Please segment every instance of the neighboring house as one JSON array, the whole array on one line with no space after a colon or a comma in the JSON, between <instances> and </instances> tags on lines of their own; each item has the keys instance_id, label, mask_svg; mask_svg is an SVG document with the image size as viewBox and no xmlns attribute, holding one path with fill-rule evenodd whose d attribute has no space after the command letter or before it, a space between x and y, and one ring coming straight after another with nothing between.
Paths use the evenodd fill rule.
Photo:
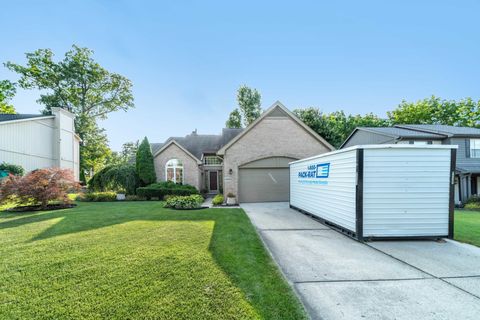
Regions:
<instances>
[{"instance_id":1,"label":"neighboring house","mask_svg":"<svg viewBox=\"0 0 480 320\"><path fill-rule=\"evenodd\" d=\"M74 125L74 115L64 109L58 108L52 108L52 115L12 114L0 114L0 162L5 162L20 165L28 172L39 168L56 167L72 169L76 180L79 181L79 148L80 138L75 134Z\"/></svg>"},{"instance_id":2,"label":"neighboring house","mask_svg":"<svg viewBox=\"0 0 480 320\"><path fill-rule=\"evenodd\" d=\"M223 129L221 135L201 135L195 131L184 137L171 137L163 143L151 143L157 177L159 181L170 180L179 183L190 184L205 192L213 194L221 192L225 194L232 193L237 196L238 202L289 201L289 171L288 162L335 150L331 145L301 121L279 102L277 102L245 129Z\"/></svg>"},{"instance_id":3,"label":"neighboring house","mask_svg":"<svg viewBox=\"0 0 480 320\"><path fill-rule=\"evenodd\" d=\"M459 127L443 125L396 125L393 127L360 127L355 129L342 145L341 148L344 148L355 145L368 144L394 144L399 143L422 144L447 144L458 145L456 161L455 194L455 203L465 202L471 195L480 194L480 129L465 127Z\"/></svg>"}]
</instances>

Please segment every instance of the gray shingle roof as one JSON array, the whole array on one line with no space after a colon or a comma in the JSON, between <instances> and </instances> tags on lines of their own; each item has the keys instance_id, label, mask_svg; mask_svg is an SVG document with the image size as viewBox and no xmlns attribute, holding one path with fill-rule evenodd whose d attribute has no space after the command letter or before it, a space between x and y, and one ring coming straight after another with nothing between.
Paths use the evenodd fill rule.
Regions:
<instances>
[{"instance_id":1,"label":"gray shingle roof","mask_svg":"<svg viewBox=\"0 0 480 320\"><path fill-rule=\"evenodd\" d=\"M427 131L431 133L435 133L450 136L480 136L480 129L469 127L459 127L446 125L442 125L414 124L407 125L399 125L395 126L398 127L416 130Z\"/></svg>"},{"instance_id":2,"label":"gray shingle roof","mask_svg":"<svg viewBox=\"0 0 480 320\"><path fill-rule=\"evenodd\" d=\"M1 114L0 112L0 122L8 121L19 120L34 118L42 117L46 117L48 115L38 114Z\"/></svg>"},{"instance_id":3,"label":"gray shingle roof","mask_svg":"<svg viewBox=\"0 0 480 320\"><path fill-rule=\"evenodd\" d=\"M171 137L166 140L165 143L151 143L152 153L154 154L160 150L164 145L173 140L179 144L199 159L201 159L203 153L215 153L243 130L244 129L234 129L224 128L221 135L204 135L198 134L194 132L184 137Z\"/></svg>"},{"instance_id":4,"label":"gray shingle roof","mask_svg":"<svg viewBox=\"0 0 480 320\"><path fill-rule=\"evenodd\" d=\"M368 131L374 132L391 136L397 138L421 138L436 139L440 139L445 138L445 135L438 134L434 133L421 132L402 128L396 127L361 127L358 129L364 129Z\"/></svg>"}]
</instances>

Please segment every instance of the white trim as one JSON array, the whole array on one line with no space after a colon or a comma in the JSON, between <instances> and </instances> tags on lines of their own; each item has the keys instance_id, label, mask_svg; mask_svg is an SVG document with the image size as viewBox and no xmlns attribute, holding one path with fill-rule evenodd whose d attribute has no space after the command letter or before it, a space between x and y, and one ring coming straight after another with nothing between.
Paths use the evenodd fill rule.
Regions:
<instances>
[{"instance_id":1,"label":"white trim","mask_svg":"<svg viewBox=\"0 0 480 320\"><path fill-rule=\"evenodd\" d=\"M357 145L342 149L310 157L288 163L293 164L299 162L335 154L346 152L357 149L458 149L458 145L430 145L398 144L373 144L369 145Z\"/></svg>"},{"instance_id":2,"label":"white trim","mask_svg":"<svg viewBox=\"0 0 480 320\"><path fill-rule=\"evenodd\" d=\"M37 117L22 119L16 119L5 121L0 121L0 125L5 124L11 123L14 122L20 122L33 121L37 120L55 118L55 116L51 115L47 115L45 116Z\"/></svg>"},{"instance_id":3,"label":"white trim","mask_svg":"<svg viewBox=\"0 0 480 320\"><path fill-rule=\"evenodd\" d=\"M183 181L179 182L183 184L184 180L184 174L185 172L183 162L176 158L171 158L173 159L168 160L165 165L165 181L169 181L168 178L168 170L169 168L173 169L173 180L171 180L175 183L179 183L176 180L176 173L177 169L181 169L182 171L181 180ZM177 162L181 162L181 165L178 165L169 167L168 164L168 163L173 160L176 160Z\"/></svg>"},{"instance_id":4,"label":"white trim","mask_svg":"<svg viewBox=\"0 0 480 320\"><path fill-rule=\"evenodd\" d=\"M229 148L240 139L249 131L254 127L268 115L273 110L278 107L283 111L309 133L323 144L332 151L336 149L322 137L304 123L289 110L279 101L277 101L269 108L258 118L248 126L240 133L228 143L224 146L218 151L217 150L217 155L224 155L226 150Z\"/></svg>"},{"instance_id":5,"label":"white trim","mask_svg":"<svg viewBox=\"0 0 480 320\"><path fill-rule=\"evenodd\" d=\"M198 164L202 164L202 161L201 161L191 153L174 140L172 140L166 144L156 152L155 153L153 156L154 158L157 156L171 145L174 144L178 147L188 155L194 159L197 163Z\"/></svg>"}]
</instances>

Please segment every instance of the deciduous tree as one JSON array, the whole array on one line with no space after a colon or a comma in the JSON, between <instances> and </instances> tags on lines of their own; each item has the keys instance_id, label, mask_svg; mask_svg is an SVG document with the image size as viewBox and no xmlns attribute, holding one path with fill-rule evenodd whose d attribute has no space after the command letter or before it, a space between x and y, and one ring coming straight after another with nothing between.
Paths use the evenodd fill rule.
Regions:
<instances>
[{"instance_id":1,"label":"deciduous tree","mask_svg":"<svg viewBox=\"0 0 480 320\"><path fill-rule=\"evenodd\" d=\"M107 149L106 138L102 130L96 124L96 119L106 119L109 113L122 110L126 111L134 106L133 97L131 90L132 82L120 74L109 72L93 59L93 51L87 48L82 48L74 45L65 55L61 61L54 61L54 53L49 49L41 49L26 54L27 62L25 66L11 62L5 63L6 67L20 75L19 86L25 89L37 89L42 91L38 102L46 107L44 113L49 113L52 107L65 108L76 115L75 127L77 133L83 141L81 149L81 169L90 173L98 164L93 157L97 157L100 151ZM90 146L95 146L95 152L84 150Z\"/></svg>"},{"instance_id":2,"label":"deciduous tree","mask_svg":"<svg viewBox=\"0 0 480 320\"><path fill-rule=\"evenodd\" d=\"M15 84L7 80L1 80L0 83L0 113L7 114L15 114L16 112L14 107L10 104L10 100L15 96L16 90Z\"/></svg>"},{"instance_id":3,"label":"deciduous tree","mask_svg":"<svg viewBox=\"0 0 480 320\"><path fill-rule=\"evenodd\" d=\"M242 118L238 108L235 108L230 114L228 119L225 124L227 128L241 128L242 126Z\"/></svg>"}]
</instances>

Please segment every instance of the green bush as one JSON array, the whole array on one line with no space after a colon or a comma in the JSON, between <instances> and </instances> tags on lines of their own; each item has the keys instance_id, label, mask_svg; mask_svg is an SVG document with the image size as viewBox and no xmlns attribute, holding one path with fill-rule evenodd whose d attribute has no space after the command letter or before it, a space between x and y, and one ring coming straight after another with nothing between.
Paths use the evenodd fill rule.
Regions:
<instances>
[{"instance_id":1,"label":"green bush","mask_svg":"<svg viewBox=\"0 0 480 320\"><path fill-rule=\"evenodd\" d=\"M99 171L92 177L88 183L88 190L95 192L104 192L111 191L118 192L120 191L130 195L135 194L136 189L139 185L139 180L134 166L129 164L122 164L118 165L108 166Z\"/></svg>"},{"instance_id":2,"label":"green bush","mask_svg":"<svg viewBox=\"0 0 480 320\"><path fill-rule=\"evenodd\" d=\"M219 205L223 204L224 200L224 199L223 195L219 194L217 194L212 200L212 204L215 205Z\"/></svg>"},{"instance_id":3,"label":"green bush","mask_svg":"<svg viewBox=\"0 0 480 320\"><path fill-rule=\"evenodd\" d=\"M163 200L165 196L169 195L178 196L187 196L197 194L199 194L198 190L193 186L189 185L176 184L172 182L162 182L156 183L150 185L146 187L141 187L136 189L137 195L147 198L149 200L152 198L158 198L159 200Z\"/></svg>"},{"instance_id":4,"label":"green bush","mask_svg":"<svg viewBox=\"0 0 480 320\"><path fill-rule=\"evenodd\" d=\"M468 210L480 210L480 202L469 202L465 204L464 208Z\"/></svg>"},{"instance_id":5,"label":"green bush","mask_svg":"<svg viewBox=\"0 0 480 320\"><path fill-rule=\"evenodd\" d=\"M465 203L468 204L476 203L480 204L480 196L476 195L471 196Z\"/></svg>"},{"instance_id":6,"label":"green bush","mask_svg":"<svg viewBox=\"0 0 480 320\"><path fill-rule=\"evenodd\" d=\"M204 200L202 196L197 194L193 194L195 195L185 196L181 196L169 197L165 204L165 207L169 208L180 209L191 209L200 208Z\"/></svg>"},{"instance_id":7,"label":"green bush","mask_svg":"<svg viewBox=\"0 0 480 320\"><path fill-rule=\"evenodd\" d=\"M93 202L105 202L116 201L116 193L114 192L89 192L78 196L77 199L78 201Z\"/></svg>"},{"instance_id":8,"label":"green bush","mask_svg":"<svg viewBox=\"0 0 480 320\"><path fill-rule=\"evenodd\" d=\"M155 182L156 180L156 176L154 167L154 163L153 156L151 151L151 147L146 136L139 146L137 150L136 157L136 171L140 181L140 186L146 186Z\"/></svg>"},{"instance_id":9,"label":"green bush","mask_svg":"<svg viewBox=\"0 0 480 320\"><path fill-rule=\"evenodd\" d=\"M22 166L8 163L4 162L3 161L0 165L0 171L6 171L11 174L18 176L23 176L24 174L24 169Z\"/></svg>"}]
</instances>

